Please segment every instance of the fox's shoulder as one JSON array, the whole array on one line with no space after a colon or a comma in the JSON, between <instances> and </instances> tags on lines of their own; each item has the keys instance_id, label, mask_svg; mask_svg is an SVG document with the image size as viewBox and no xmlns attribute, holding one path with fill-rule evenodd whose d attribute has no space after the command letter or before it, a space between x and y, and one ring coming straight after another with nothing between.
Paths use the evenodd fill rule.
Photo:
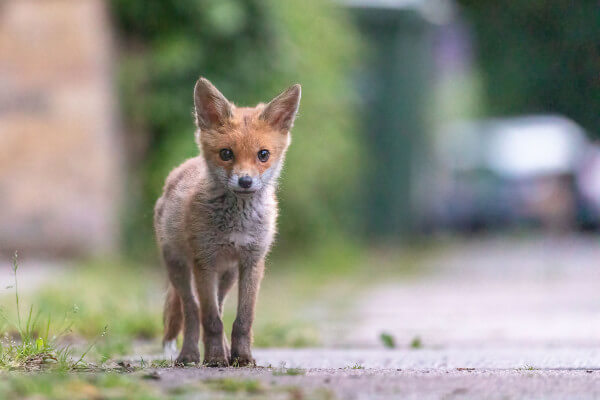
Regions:
<instances>
[{"instance_id":1,"label":"fox's shoulder","mask_svg":"<svg viewBox=\"0 0 600 400\"><path fill-rule=\"evenodd\" d=\"M199 156L187 160L170 172L165 182L163 190L163 195L167 197L174 191L188 190L198 185L199 181L206 176L206 165L204 159Z\"/></svg>"},{"instance_id":2,"label":"fox's shoulder","mask_svg":"<svg viewBox=\"0 0 600 400\"><path fill-rule=\"evenodd\" d=\"M186 199L192 196L198 186L202 184L203 179L206 175L206 165L204 159L199 156L187 160L170 172L165 182L162 195L158 200L155 207L155 218L160 218L164 211L165 207L170 208L174 207L179 208L185 203Z\"/></svg>"}]
</instances>

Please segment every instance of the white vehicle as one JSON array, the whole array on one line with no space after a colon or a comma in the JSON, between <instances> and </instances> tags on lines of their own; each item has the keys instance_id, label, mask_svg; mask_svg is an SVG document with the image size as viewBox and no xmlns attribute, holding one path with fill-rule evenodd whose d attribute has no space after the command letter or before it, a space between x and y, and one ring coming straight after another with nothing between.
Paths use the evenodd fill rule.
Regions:
<instances>
[{"instance_id":1,"label":"white vehicle","mask_svg":"<svg viewBox=\"0 0 600 400\"><path fill-rule=\"evenodd\" d=\"M531 225L560 230L572 228L579 223L582 216L588 219L597 219L590 209L590 198L595 195L600 209L600 192L599 183L595 181L596 193L585 198L582 194L582 180L577 178L586 171L584 162L591 147L582 128L569 119L559 116L526 116L522 117L464 122L450 125L436 137L434 184L438 193L432 197L430 223L438 227L469 230L504 227L511 225ZM593 164L600 168L600 161Z\"/></svg>"}]
</instances>

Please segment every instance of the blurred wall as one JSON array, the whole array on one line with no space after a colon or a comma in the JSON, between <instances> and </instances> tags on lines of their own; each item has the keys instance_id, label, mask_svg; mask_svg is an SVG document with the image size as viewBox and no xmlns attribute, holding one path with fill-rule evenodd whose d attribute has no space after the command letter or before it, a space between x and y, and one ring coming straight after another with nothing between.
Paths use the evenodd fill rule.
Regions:
<instances>
[{"instance_id":1,"label":"blurred wall","mask_svg":"<svg viewBox=\"0 0 600 400\"><path fill-rule=\"evenodd\" d=\"M112 60L110 27L104 0L3 0L0 7L0 252L24 251L29 254L80 255L109 251L117 244L119 195L122 175L121 161L122 150L117 141L116 117L111 68Z\"/></svg>"}]
</instances>

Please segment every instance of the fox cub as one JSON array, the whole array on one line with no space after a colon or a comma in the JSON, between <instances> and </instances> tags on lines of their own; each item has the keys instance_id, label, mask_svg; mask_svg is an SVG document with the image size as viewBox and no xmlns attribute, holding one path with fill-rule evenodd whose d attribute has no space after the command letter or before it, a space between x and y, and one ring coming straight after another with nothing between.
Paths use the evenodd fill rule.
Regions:
<instances>
[{"instance_id":1,"label":"fox cub","mask_svg":"<svg viewBox=\"0 0 600 400\"><path fill-rule=\"evenodd\" d=\"M154 223L157 240L167 270L170 283L164 308L164 339L165 351L176 351L175 340L183 328L183 345L176 362L180 364L200 362L200 355L198 345L201 322L203 330L204 363L209 366L226 366L232 364L243 366L256 364L251 353L252 330L256 301L264 269L264 259L270 248L276 231L277 205L275 191L286 151L290 143L290 133L299 105L301 94L300 84L293 85L266 105L262 103L252 108L235 107L206 78L199 78L194 89L195 121L197 126L196 141L201 151L200 156L188 160L171 172L167 179L162 196L158 199L155 209ZM224 333L222 318L224 298L237 280L239 289L237 316L233 324L230 350Z\"/></svg>"}]
</instances>

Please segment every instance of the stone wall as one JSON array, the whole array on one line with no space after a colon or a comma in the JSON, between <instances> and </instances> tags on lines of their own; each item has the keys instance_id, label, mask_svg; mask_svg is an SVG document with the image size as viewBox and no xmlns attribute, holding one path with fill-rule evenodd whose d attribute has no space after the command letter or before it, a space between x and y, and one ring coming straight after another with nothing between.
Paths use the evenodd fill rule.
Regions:
<instances>
[{"instance_id":1,"label":"stone wall","mask_svg":"<svg viewBox=\"0 0 600 400\"><path fill-rule=\"evenodd\" d=\"M105 2L100 0L1 0L0 5L0 252L9 253L15 250L32 255L90 255L114 250L117 242L119 202L123 175L122 160L123 150L119 140L112 66L111 30Z\"/></svg>"}]
</instances>

